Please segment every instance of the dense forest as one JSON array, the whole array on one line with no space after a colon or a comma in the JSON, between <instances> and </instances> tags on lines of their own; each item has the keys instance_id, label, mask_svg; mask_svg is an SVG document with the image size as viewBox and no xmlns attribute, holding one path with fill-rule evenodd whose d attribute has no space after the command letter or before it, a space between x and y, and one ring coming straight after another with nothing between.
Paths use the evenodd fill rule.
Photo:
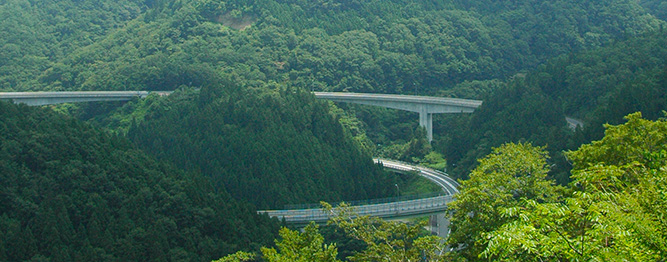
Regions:
<instances>
[{"instance_id":1,"label":"dense forest","mask_svg":"<svg viewBox=\"0 0 667 262\"><path fill-rule=\"evenodd\" d=\"M279 1L271 0L222 2L207 0L151 1L76 4L70 1L38 2L12 0L5 3L2 10L9 19L1 22L8 35L2 42L4 59L0 61L0 90L172 90L183 87L201 88L223 77L230 79L242 88L265 88L277 85L295 87L305 90L370 92L438 95L489 100L497 96L494 92L504 86L507 79L519 76L554 57L607 46L663 28L666 22L659 20L659 1L610 0L606 1L420 1ZM419 144L415 118L408 113L385 113L381 110L343 106L364 123L365 143L374 154L410 160L422 158L431 148ZM455 137L467 120L455 119L436 127L435 149L463 170L456 174L462 176L471 169L475 159L488 153L491 146L498 146L506 132L524 140L543 130L527 129L517 133L504 128L478 152L467 153L486 130L474 127L474 138ZM543 109L554 114L583 111L578 117L594 109L595 104L580 100L567 103L545 91L556 107ZM538 120L535 125L561 126L563 122L552 117ZM560 139L561 134L551 127L551 141L535 140L541 144ZM507 116L501 122L522 121L523 116ZM469 154L467 162L456 164L462 154ZM575 93L581 83L570 83ZM597 89L590 80L585 89ZM555 145L552 151L559 151L563 146ZM558 89L554 85L540 89Z\"/></svg>"},{"instance_id":2,"label":"dense forest","mask_svg":"<svg viewBox=\"0 0 667 262\"><path fill-rule=\"evenodd\" d=\"M629 183L651 189L649 180L663 181L664 149L637 143L627 146L639 150L640 158L608 147L618 141L636 140L643 127L663 132L667 95L667 9L663 1L647 0L462 1L458 0L388 1L328 0L127 0L115 1L67 0L4 0L0 2L0 91L143 90L176 90L171 96L154 96L125 103L89 103L30 108L0 102L0 260L68 261L73 260L171 260L206 261L239 250L256 252L263 245L264 259L280 261L282 248L293 243L311 251L323 245L316 227L300 233L282 229L276 251L270 241L278 235L278 223L255 214L255 208L281 208L286 204L363 199L392 195L400 177L387 174L371 162L371 155L422 163L468 180L463 189L480 187L480 177L496 171L500 183L516 170L498 169L490 163L497 161L534 170L530 186L503 193L501 208L488 213L502 219L476 222L477 216L457 216L450 243L469 247L454 255L458 259L614 259L611 252L653 260L665 254L657 236L622 221L622 210L610 208L614 230L602 232L572 225L598 222L575 218L581 214L600 214L594 203L627 207L628 214L654 228L661 228L654 218L663 214L649 210L658 195L628 190ZM317 101L310 91L334 91L431 95L485 100L473 115L435 115L435 140L429 145L414 113ZM568 235L568 244L593 235L619 241L596 254L559 245L562 254L527 248L539 237L548 242L555 231L527 231L531 226L544 229L547 224ZM416 233L419 229L371 221L372 225L406 231L418 244L391 250L419 258L418 246L435 240ZM604 197L593 178L608 179L618 195L631 196L629 202L619 203ZM589 165L597 165L613 177L597 177ZM314 253L336 260L335 247ZM476 208L461 197L456 209ZM372 238L379 234L400 239L391 233L360 231ZM604 123L621 124L632 123L609 129L605 137ZM568 118L582 122L583 126L568 128ZM629 240L621 229L640 232ZM508 151L531 159L508 158ZM517 219L517 208L531 221ZM629 114L638 111L650 122ZM508 236L522 241L507 243ZM543 179L554 179L562 188ZM578 151L580 146L602 138ZM532 232L517 237L514 232Z\"/></svg>"},{"instance_id":3,"label":"dense forest","mask_svg":"<svg viewBox=\"0 0 667 262\"><path fill-rule=\"evenodd\" d=\"M665 198L667 182L665 167L667 163L667 122L644 120L639 112L626 116L626 124L614 126L607 124L604 138L566 153L574 166L572 173L573 183L563 187L546 178L550 168L546 149L527 143L507 143L493 149L491 153L481 158L478 165L470 174L470 178L462 183L454 201L450 203L451 230L445 246L441 237L423 233L424 223L410 224L357 215L354 210L344 205L334 208L326 202L322 204L332 216L328 224L334 226L351 239L361 243L352 254L341 257L339 252L340 242L328 242L314 222L300 232L282 228L275 247L262 247L261 259L272 262L301 261L404 261L663 261L667 253L667 239L665 218L667 202ZM221 258L215 262L252 261L261 254L241 251ZM442 251L452 246L458 247L447 252Z\"/></svg>"},{"instance_id":4,"label":"dense forest","mask_svg":"<svg viewBox=\"0 0 667 262\"><path fill-rule=\"evenodd\" d=\"M557 55L606 45L619 38L634 36L659 28L664 23L647 14L634 0L585 1L422 1L277 1L273 0L220 2L208 0L194 0L105 3L98 7L91 3L80 5L68 0L45 3L22 0L10 0L2 6L7 18L1 25L9 30L3 40L2 80L0 86L4 90L173 90L182 85L199 87L220 72L238 77L237 81L256 87L268 82L286 83L308 90L325 90L428 94L444 94L469 97L477 94L468 89L453 94L447 91L467 81L482 81L508 77ZM29 36L22 35L22 31L30 32Z\"/></svg>"},{"instance_id":5,"label":"dense forest","mask_svg":"<svg viewBox=\"0 0 667 262\"><path fill-rule=\"evenodd\" d=\"M0 236L0 261L207 261L238 250L257 250L259 246L270 244L277 231L278 223L255 213L255 209L248 204L234 200L228 193L212 186L208 179L196 173L181 171L172 165L157 161L136 148L126 139L96 129L85 123L50 110L0 102Z\"/></svg>"},{"instance_id":6,"label":"dense forest","mask_svg":"<svg viewBox=\"0 0 667 262\"><path fill-rule=\"evenodd\" d=\"M489 95L480 109L466 123L456 119L448 120L454 123L442 139L445 143L441 146L448 160L458 164L454 172L464 177L474 166L477 159L489 153L492 147L496 147L508 141L529 141L541 145L547 145L556 166L552 171L562 184L568 182L568 164L562 154L562 150L575 150L579 145L602 138L604 123L621 124L625 115L639 111L648 119L655 120L664 116L663 112L667 107L667 32L661 31L615 43L599 49L562 56L549 61L523 77L518 77L508 81ZM584 126L574 131L566 128L564 114L583 120Z\"/></svg>"},{"instance_id":7,"label":"dense forest","mask_svg":"<svg viewBox=\"0 0 667 262\"><path fill-rule=\"evenodd\" d=\"M159 158L167 160L187 170L195 170L209 177L235 197L253 203L259 208L281 209L287 204L317 203L322 200L337 202L344 200L370 199L393 195L395 181L372 162L368 152L363 151L329 111L327 102L317 101L312 94L294 88L270 90L241 89L232 84L211 85L198 91L180 91L169 96L168 100L142 106L151 108L144 120L129 128L128 137L138 145Z\"/></svg>"}]
</instances>

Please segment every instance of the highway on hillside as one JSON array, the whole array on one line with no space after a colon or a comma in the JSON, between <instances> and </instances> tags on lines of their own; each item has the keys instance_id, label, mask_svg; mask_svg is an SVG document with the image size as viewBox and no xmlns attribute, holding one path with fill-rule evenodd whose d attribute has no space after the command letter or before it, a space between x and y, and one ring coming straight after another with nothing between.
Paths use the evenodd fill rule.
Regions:
<instances>
[{"instance_id":1,"label":"highway on hillside","mask_svg":"<svg viewBox=\"0 0 667 262\"><path fill-rule=\"evenodd\" d=\"M402 162L388 159L375 158L374 161L381 164L386 168L398 171L409 172L418 172L417 175L423 176L441 187L445 194L452 195L457 193L459 185L456 181L444 173L439 171Z\"/></svg>"},{"instance_id":2,"label":"highway on hillside","mask_svg":"<svg viewBox=\"0 0 667 262\"><path fill-rule=\"evenodd\" d=\"M314 92L315 98L326 99L336 102L352 103L383 107L409 111L419 113L419 125L426 128L428 141L431 142L433 138L433 114L450 113L471 113L483 103L479 100L474 100L438 97L403 95L336 92ZM109 101L126 101L131 100L137 97L144 98L152 93L156 93L160 95L169 95L173 91L59 91L55 92L0 92L0 100L11 100L17 103L22 103L33 106L78 102Z\"/></svg>"},{"instance_id":3,"label":"highway on hillside","mask_svg":"<svg viewBox=\"0 0 667 262\"><path fill-rule=\"evenodd\" d=\"M400 172L413 172L430 180L439 185L443 191L443 195L439 196L420 199L377 204L355 206L354 208L357 214L361 216L367 215L384 218L396 218L435 214L444 212L447 208L447 204L453 200L454 194L458 192L457 187L460 185L454 180L444 173L431 169L397 161L385 159L374 159L375 162L381 164L386 168ZM270 210L262 210L257 213L265 213L272 217L283 219L290 224L306 224L312 221L319 223L325 223L329 220L330 216L326 211L321 208L314 208L312 209Z\"/></svg>"},{"instance_id":4,"label":"highway on hillside","mask_svg":"<svg viewBox=\"0 0 667 262\"><path fill-rule=\"evenodd\" d=\"M440 196L387 203L355 206L356 212L360 215L367 215L385 218L399 218L420 215L437 214L437 224L446 226L438 226L438 234L445 237L448 222L442 213L447 209L447 204L453 200L454 194L458 192L458 183L443 172L387 159L374 159L375 163L380 163L386 168L401 172L415 173L428 179L440 186L444 192ZM446 98L397 95L377 94L331 93L315 92L316 97L335 101L356 103L381 106L398 109L412 111L420 113L420 125L427 128L429 141L431 140L432 113L456 113L471 112L476 108L481 105L482 101ZM0 100L8 100L33 106L47 105L72 102L115 101L125 101L137 98L144 98L153 93L163 96L170 95L172 91L76 91L74 92L0 92ZM292 224L303 224L312 221L323 223L329 219L329 215L322 209L299 209L295 210L270 210L258 211L258 213L266 213L271 216L280 218Z\"/></svg>"}]
</instances>

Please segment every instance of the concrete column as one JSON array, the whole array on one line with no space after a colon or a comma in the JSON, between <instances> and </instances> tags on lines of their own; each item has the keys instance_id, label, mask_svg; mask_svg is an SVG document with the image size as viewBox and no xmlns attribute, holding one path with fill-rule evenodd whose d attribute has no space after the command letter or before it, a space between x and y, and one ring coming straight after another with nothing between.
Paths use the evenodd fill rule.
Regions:
<instances>
[{"instance_id":1,"label":"concrete column","mask_svg":"<svg viewBox=\"0 0 667 262\"><path fill-rule=\"evenodd\" d=\"M424 127L426 129L427 133L427 138L430 144L431 141L432 142L433 137L432 122L432 113L429 113L425 106L422 106L420 113L420 126Z\"/></svg>"}]
</instances>

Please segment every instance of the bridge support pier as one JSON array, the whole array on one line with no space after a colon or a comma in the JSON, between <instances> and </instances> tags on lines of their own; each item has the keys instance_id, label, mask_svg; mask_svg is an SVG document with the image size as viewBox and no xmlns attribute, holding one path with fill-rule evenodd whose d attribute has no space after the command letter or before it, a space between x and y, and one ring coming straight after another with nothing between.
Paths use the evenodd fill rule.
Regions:
<instances>
[{"instance_id":1,"label":"bridge support pier","mask_svg":"<svg viewBox=\"0 0 667 262\"><path fill-rule=\"evenodd\" d=\"M439 214L432 215L429 217L429 221L431 232L431 233L439 236L443 238L443 240L447 239L447 238L449 234L450 222L446 215L446 213L437 213Z\"/></svg>"},{"instance_id":2,"label":"bridge support pier","mask_svg":"<svg viewBox=\"0 0 667 262\"><path fill-rule=\"evenodd\" d=\"M427 139L429 143L431 143L433 139L433 132L432 128L433 118L433 114L428 112L426 108L422 108L422 109L419 113L419 118L420 118L419 122L420 126L425 128L427 133Z\"/></svg>"}]
</instances>

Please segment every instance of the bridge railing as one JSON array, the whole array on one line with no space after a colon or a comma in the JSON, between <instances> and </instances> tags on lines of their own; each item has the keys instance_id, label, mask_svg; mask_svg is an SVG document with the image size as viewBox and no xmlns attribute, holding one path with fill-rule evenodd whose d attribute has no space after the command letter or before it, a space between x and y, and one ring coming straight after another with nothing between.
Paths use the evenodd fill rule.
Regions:
<instances>
[{"instance_id":1,"label":"bridge railing","mask_svg":"<svg viewBox=\"0 0 667 262\"><path fill-rule=\"evenodd\" d=\"M379 158L373 158L373 159L376 163L381 164L386 167L394 168L395 169L400 169L393 165L390 163L397 163L405 165L409 165L414 167L416 167L411 170L402 170L405 171L413 171L426 170L440 174L441 176L451 182L457 187L461 186L460 185L456 179L450 178L452 177L448 174L442 171L423 166L419 164L405 162L405 161L394 160Z\"/></svg>"},{"instance_id":2,"label":"bridge railing","mask_svg":"<svg viewBox=\"0 0 667 262\"><path fill-rule=\"evenodd\" d=\"M413 215L441 212L447 210L447 204L453 200L453 195L441 196L398 202L369 205L352 207L359 216L371 215L377 217L387 218L398 217L403 217ZM280 210L273 210L259 211L259 213L265 213L272 217L285 220L286 222L295 224L302 223L307 223L311 221L319 223L323 223L331 218L329 213L321 208L314 209Z\"/></svg>"},{"instance_id":3,"label":"bridge railing","mask_svg":"<svg viewBox=\"0 0 667 262\"><path fill-rule=\"evenodd\" d=\"M427 193L419 194L412 194L408 195L391 197L374 199L361 200L353 201L346 201L335 203L329 203L333 205L344 203L350 206L358 206L379 204L406 201L418 199L430 198L440 196L447 195L443 192L440 191L436 192ZM318 203L311 203L307 204L293 204L285 205L283 209L289 210L314 209L322 206Z\"/></svg>"}]
</instances>

